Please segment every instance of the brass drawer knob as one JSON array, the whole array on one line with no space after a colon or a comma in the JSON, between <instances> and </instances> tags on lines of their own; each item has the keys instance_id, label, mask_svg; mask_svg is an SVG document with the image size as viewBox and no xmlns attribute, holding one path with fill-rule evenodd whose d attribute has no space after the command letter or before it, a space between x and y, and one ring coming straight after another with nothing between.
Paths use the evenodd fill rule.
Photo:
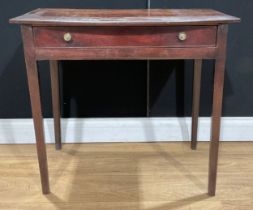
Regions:
<instances>
[{"instance_id":1,"label":"brass drawer knob","mask_svg":"<svg viewBox=\"0 0 253 210\"><path fill-rule=\"evenodd\" d=\"M63 39L67 42L70 42L72 39L72 37L70 33L65 33L63 38L65 38Z\"/></svg>"},{"instance_id":2,"label":"brass drawer knob","mask_svg":"<svg viewBox=\"0 0 253 210\"><path fill-rule=\"evenodd\" d=\"M184 32L180 32L178 36L179 40L181 41L185 41L187 38L187 34Z\"/></svg>"}]
</instances>

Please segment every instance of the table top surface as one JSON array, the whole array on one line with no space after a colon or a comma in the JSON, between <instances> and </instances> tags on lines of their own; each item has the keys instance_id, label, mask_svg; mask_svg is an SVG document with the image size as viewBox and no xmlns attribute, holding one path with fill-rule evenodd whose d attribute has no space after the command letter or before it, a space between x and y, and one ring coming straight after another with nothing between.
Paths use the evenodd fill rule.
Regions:
<instances>
[{"instance_id":1,"label":"table top surface","mask_svg":"<svg viewBox=\"0 0 253 210\"><path fill-rule=\"evenodd\" d=\"M211 9L131 9L127 10L95 9L49 9L46 8L42 9L38 9L17 17L10 20L10 23L41 26L126 26L155 26L178 25L214 25L232 23L241 21L240 19Z\"/></svg>"}]
</instances>

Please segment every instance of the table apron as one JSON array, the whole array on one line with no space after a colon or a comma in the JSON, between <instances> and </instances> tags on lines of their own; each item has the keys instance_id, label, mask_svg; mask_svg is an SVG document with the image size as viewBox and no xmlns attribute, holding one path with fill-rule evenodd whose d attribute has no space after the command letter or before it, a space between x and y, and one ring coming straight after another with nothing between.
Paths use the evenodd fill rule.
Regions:
<instances>
[{"instance_id":1,"label":"table apron","mask_svg":"<svg viewBox=\"0 0 253 210\"><path fill-rule=\"evenodd\" d=\"M147 60L145 59L154 60L177 59L212 59L216 58L217 52L218 47L206 47L184 48L176 48L154 47L119 47L115 48L35 48L36 59L39 60L119 60Z\"/></svg>"}]
</instances>

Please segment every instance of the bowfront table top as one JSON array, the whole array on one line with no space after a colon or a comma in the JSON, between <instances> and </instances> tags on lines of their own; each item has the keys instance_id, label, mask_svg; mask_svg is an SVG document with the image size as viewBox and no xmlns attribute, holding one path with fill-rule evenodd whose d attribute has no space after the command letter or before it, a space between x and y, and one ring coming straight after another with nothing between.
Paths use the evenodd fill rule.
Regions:
<instances>
[{"instance_id":1,"label":"bowfront table top","mask_svg":"<svg viewBox=\"0 0 253 210\"><path fill-rule=\"evenodd\" d=\"M21 25L29 89L36 137L37 149L43 194L50 193L45 140L43 126L43 121L37 61L42 60L50 60L50 65L52 96L56 149L61 149L60 99L59 92L59 75L58 60L112 60L119 59L134 60L189 59L194 59L193 97L192 114L191 148L196 150L201 79L202 59L215 59L214 85L211 133L208 188L209 195L215 196L220 127L220 123L222 111L222 103L228 27L229 23L239 22L241 19L209 9L160 9L138 10L111 10L61 9L38 9L21 16L11 19L10 22ZM149 74L147 70L147 106L149 111Z\"/></svg>"},{"instance_id":2,"label":"bowfront table top","mask_svg":"<svg viewBox=\"0 0 253 210\"><path fill-rule=\"evenodd\" d=\"M228 23L237 22L241 19L210 9L152 9L148 10L144 9L115 10L103 9L38 9L10 20L11 23L24 24L53 26L57 25L72 26L89 26L93 25L110 26L124 25L139 26L153 26L158 25L162 26L175 25L216 25L222 23Z\"/></svg>"}]
</instances>

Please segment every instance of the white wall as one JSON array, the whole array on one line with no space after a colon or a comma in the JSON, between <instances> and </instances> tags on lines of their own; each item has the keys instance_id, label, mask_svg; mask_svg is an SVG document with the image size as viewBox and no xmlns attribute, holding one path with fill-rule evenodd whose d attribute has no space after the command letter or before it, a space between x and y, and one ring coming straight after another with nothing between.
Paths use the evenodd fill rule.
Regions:
<instances>
[{"instance_id":1,"label":"white wall","mask_svg":"<svg viewBox=\"0 0 253 210\"><path fill-rule=\"evenodd\" d=\"M62 119L62 141L68 143L91 142L134 142L157 141L187 141L190 139L191 127L191 118L116 118L74 119ZM35 139L32 119L0 119L0 144L31 143L35 143ZM253 141L253 117L226 117L222 119L221 136L221 140L226 141ZM205 118L200 118L199 127L199 141L208 141L210 137L210 118L203 117ZM46 142L50 143L54 143L53 124L53 119L45 119L45 128Z\"/></svg>"}]
</instances>

